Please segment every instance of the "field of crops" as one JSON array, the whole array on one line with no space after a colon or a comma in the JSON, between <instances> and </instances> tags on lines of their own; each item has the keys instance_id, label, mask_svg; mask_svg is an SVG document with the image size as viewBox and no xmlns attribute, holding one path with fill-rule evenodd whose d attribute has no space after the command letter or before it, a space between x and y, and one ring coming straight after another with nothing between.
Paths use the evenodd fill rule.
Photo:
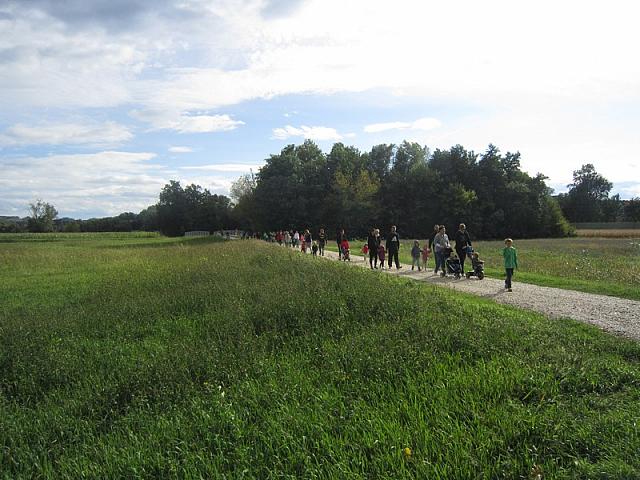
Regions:
<instances>
[{"instance_id":1,"label":"field of crops","mask_svg":"<svg viewBox=\"0 0 640 480\"><path fill-rule=\"evenodd\" d=\"M548 478L634 478L640 470L640 346L573 322L549 321L540 316L421 284L317 259L260 242L222 242L117 236L88 239L74 236L51 241L0 242L0 471L5 478L443 478L526 478L538 470Z\"/></svg>"},{"instance_id":2,"label":"field of crops","mask_svg":"<svg viewBox=\"0 0 640 480\"><path fill-rule=\"evenodd\" d=\"M581 237L600 238L625 238L640 239L640 230L634 229L577 229L576 232L577 236Z\"/></svg>"},{"instance_id":3,"label":"field of crops","mask_svg":"<svg viewBox=\"0 0 640 480\"><path fill-rule=\"evenodd\" d=\"M514 277L515 281L621 297L640 300L640 238L574 238L515 240L514 246L518 249L519 268ZM504 273L501 250L504 246L503 241L476 241L473 245L485 262L487 276L503 279ZM411 264L410 252L413 240L406 240L402 242L399 261ZM352 249L357 252L364 245L364 240L352 241ZM429 264L432 270L435 265L433 257ZM335 250L335 244L329 242L329 248ZM425 244L425 240L420 240L421 247Z\"/></svg>"}]
</instances>

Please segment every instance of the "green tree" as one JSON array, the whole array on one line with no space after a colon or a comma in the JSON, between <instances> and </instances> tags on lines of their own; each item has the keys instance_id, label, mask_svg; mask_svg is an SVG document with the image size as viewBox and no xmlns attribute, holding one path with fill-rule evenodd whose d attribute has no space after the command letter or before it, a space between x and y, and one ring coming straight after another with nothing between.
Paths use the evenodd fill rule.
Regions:
<instances>
[{"instance_id":1,"label":"green tree","mask_svg":"<svg viewBox=\"0 0 640 480\"><path fill-rule=\"evenodd\" d=\"M140 228L145 231L154 231L159 230L158 223L158 209L157 205L153 205L141 211L138 215L138 219L140 223Z\"/></svg>"},{"instance_id":2,"label":"green tree","mask_svg":"<svg viewBox=\"0 0 640 480\"><path fill-rule=\"evenodd\" d=\"M337 224L346 227L351 234L364 235L371 226L375 212L375 197L380 187L380 184L374 173L370 173L365 170L362 170L350 176L340 171L336 172L334 190L339 206L339 213L337 219Z\"/></svg>"},{"instance_id":3,"label":"green tree","mask_svg":"<svg viewBox=\"0 0 640 480\"><path fill-rule=\"evenodd\" d=\"M236 222L241 228L251 230L256 230L256 226L258 222L256 218L255 197L255 192L257 184L256 176L251 172L240 177L233 183L230 189L230 194L233 201L233 216Z\"/></svg>"},{"instance_id":4,"label":"green tree","mask_svg":"<svg viewBox=\"0 0 640 480\"><path fill-rule=\"evenodd\" d=\"M595 171L595 167L591 164L585 164L580 169L573 172L573 183L567 185L569 189L568 193L564 195L560 195L558 199L565 215L571 222L595 222L605 220L603 206L612 188L612 183Z\"/></svg>"},{"instance_id":5,"label":"green tree","mask_svg":"<svg viewBox=\"0 0 640 480\"><path fill-rule=\"evenodd\" d=\"M636 222L640 222L640 197L636 197L632 199L625 202L624 211L625 219L629 221Z\"/></svg>"},{"instance_id":6,"label":"green tree","mask_svg":"<svg viewBox=\"0 0 640 480\"><path fill-rule=\"evenodd\" d=\"M187 211L187 200L184 190L178 181L171 180L169 184L165 185L160 193L159 200L157 205L158 221L159 228L162 233L169 236L179 236L184 235L185 229L185 219Z\"/></svg>"},{"instance_id":7,"label":"green tree","mask_svg":"<svg viewBox=\"0 0 640 480\"><path fill-rule=\"evenodd\" d=\"M29 205L28 228L30 232L49 232L53 231L54 225L53 221L57 217L58 213L54 206L39 199L36 202Z\"/></svg>"},{"instance_id":8,"label":"green tree","mask_svg":"<svg viewBox=\"0 0 640 480\"><path fill-rule=\"evenodd\" d=\"M235 226L231 219L231 203L229 198L223 195L214 194L198 185L192 184L183 188L178 181L171 181L161 191L159 201L157 205L157 220L160 231L169 236L179 236L190 230L203 230L212 231Z\"/></svg>"},{"instance_id":9,"label":"green tree","mask_svg":"<svg viewBox=\"0 0 640 480\"><path fill-rule=\"evenodd\" d=\"M614 222L619 221L623 218L624 214L623 202L620 198L619 193L610 197L601 200L602 220L606 222Z\"/></svg>"},{"instance_id":10,"label":"green tree","mask_svg":"<svg viewBox=\"0 0 640 480\"><path fill-rule=\"evenodd\" d=\"M520 170L520 152L502 154L493 144L480 156L460 145L431 154L428 148L415 143L404 142L399 145L376 145L366 154L353 147L337 142L326 156L313 142L308 141L299 146L289 145L278 154L270 157L255 177L255 185L252 189L253 213L256 223L267 229L316 227L323 226L330 232L334 226L347 228L350 235L364 235L373 224L386 231L390 224L397 224L403 237L424 236L431 232L433 223L443 224L455 229L460 222L465 222L476 238L493 238L514 235L525 237L540 235L567 235L569 227L541 174L532 177ZM236 198L236 213L241 214L240 203ZM233 195L244 198L250 195Z\"/></svg>"}]
</instances>

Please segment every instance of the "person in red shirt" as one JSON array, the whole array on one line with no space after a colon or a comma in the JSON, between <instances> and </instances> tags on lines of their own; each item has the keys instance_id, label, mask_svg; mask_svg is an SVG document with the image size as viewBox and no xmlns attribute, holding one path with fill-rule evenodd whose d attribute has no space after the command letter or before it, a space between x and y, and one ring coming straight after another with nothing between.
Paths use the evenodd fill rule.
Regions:
<instances>
[{"instance_id":1,"label":"person in red shirt","mask_svg":"<svg viewBox=\"0 0 640 480\"><path fill-rule=\"evenodd\" d=\"M340 244L340 248L342 255L342 259L345 261L350 260L349 253L350 255L350 246L348 240L344 237Z\"/></svg>"},{"instance_id":2,"label":"person in red shirt","mask_svg":"<svg viewBox=\"0 0 640 480\"><path fill-rule=\"evenodd\" d=\"M368 244L365 243L362 248L361 251L363 255L364 262L366 263L367 259L367 256L369 252L369 249Z\"/></svg>"}]
</instances>

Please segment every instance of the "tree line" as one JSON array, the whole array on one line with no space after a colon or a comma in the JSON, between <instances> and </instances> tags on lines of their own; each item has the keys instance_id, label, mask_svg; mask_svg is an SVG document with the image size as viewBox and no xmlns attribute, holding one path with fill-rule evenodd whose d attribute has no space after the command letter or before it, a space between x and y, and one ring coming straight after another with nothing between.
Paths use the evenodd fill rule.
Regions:
<instances>
[{"instance_id":1,"label":"tree line","mask_svg":"<svg viewBox=\"0 0 640 480\"><path fill-rule=\"evenodd\" d=\"M619 194L610 196L613 184L600 174L596 172L595 167L591 164L585 164L580 169L573 172L573 182L568 185L569 189L567 193L562 193L557 196L558 201L565 216L571 223L594 222L640 222L640 197L629 200L621 200Z\"/></svg>"},{"instance_id":2,"label":"tree line","mask_svg":"<svg viewBox=\"0 0 640 480\"><path fill-rule=\"evenodd\" d=\"M179 236L190 230L242 229L260 232L304 228L333 230L344 227L351 236L364 236L373 225L386 229L393 224L406 236L423 238L430 234L435 223L454 227L463 222L476 238L529 237L555 237L569 235L572 230L569 222L640 221L640 198L621 200L618 195L609 196L613 185L588 163L575 171L568 192L553 196L543 174L531 176L520 169L520 152L502 154L496 146L490 144L484 153L478 154L459 145L443 150L430 151L427 147L406 141L399 145L381 144L366 152L337 142L326 155L314 142L308 140L300 145L289 145L270 157L258 172L241 176L231 187L231 197L214 194L199 185L182 186L179 181L171 181L162 188L158 202L137 214L128 212L117 216L84 220L58 219L56 207L41 200L30 205L30 214L25 220L14 217L0 217L0 232L32 231L39 232L159 231L170 236Z\"/></svg>"},{"instance_id":3,"label":"tree line","mask_svg":"<svg viewBox=\"0 0 640 480\"><path fill-rule=\"evenodd\" d=\"M334 229L346 228L350 235L362 236L374 225L387 230L392 223L406 236L422 238L431 233L434 223L454 227L463 221L477 238L495 238L507 236L528 237L554 237L568 235L571 228L541 173L532 177L520 169L520 153L502 153L492 144L481 155L457 145L447 150L436 149L433 153L426 147L406 141L399 145L381 144L364 153L353 147L336 142L328 154L323 153L313 141L306 141L300 145L288 145L278 154L271 156L257 174L241 177L232 190L242 227L258 230L273 230L305 227Z\"/></svg>"}]
</instances>

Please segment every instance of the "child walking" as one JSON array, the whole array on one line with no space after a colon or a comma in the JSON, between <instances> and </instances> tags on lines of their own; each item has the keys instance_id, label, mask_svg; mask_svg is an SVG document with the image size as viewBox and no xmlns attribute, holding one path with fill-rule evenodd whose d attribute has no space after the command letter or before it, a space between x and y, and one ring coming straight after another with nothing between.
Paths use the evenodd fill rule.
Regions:
<instances>
[{"instance_id":1,"label":"child walking","mask_svg":"<svg viewBox=\"0 0 640 480\"><path fill-rule=\"evenodd\" d=\"M368 244L365 243L362 248L361 251L362 255L363 253L363 258L365 263L367 262L367 258L369 251L369 249Z\"/></svg>"},{"instance_id":2,"label":"child walking","mask_svg":"<svg viewBox=\"0 0 640 480\"><path fill-rule=\"evenodd\" d=\"M421 271L421 263L420 265L422 251L420 248L418 240L415 240L411 251L412 259L412 265L411 269L414 270L415 265L416 266L418 267L418 271Z\"/></svg>"},{"instance_id":3,"label":"child walking","mask_svg":"<svg viewBox=\"0 0 640 480\"><path fill-rule=\"evenodd\" d=\"M517 259L517 252L513 245L513 241L510 237L505 240L505 248L502 249L502 254L504 259L504 263L506 275L505 284L505 288L508 292L512 292L512 279L514 270L518 268Z\"/></svg>"},{"instance_id":4,"label":"child walking","mask_svg":"<svg viewBox=\"0 0 640 480\"><path fill-rule=\"evenodd\" d=\"M424 248L423 246L422 253L422 268L426 270L429 257L430 257L431 252L428 241L425 241Z\"/></svg>"}]
</instances>

